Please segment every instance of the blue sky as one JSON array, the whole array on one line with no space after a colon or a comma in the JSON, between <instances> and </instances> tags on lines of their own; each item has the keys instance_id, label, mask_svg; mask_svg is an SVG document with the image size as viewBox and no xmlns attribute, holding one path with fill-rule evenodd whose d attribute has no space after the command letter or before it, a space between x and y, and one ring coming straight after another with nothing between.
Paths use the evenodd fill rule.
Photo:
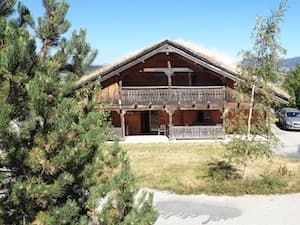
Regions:
<instances>
[{"instance_id":1,"label":"blue sky","mask_svg":"<svg viewBox=\"0 0 300 225\"><path fill-rule=\"evenodd\" d=\"M164 39L179 39L192 42L197 44L204 48L214 50L237 61L239 60L237 53L241 50L246 50L251 48L252 44L250 37L251 32L254 25L256 16L269 16L272 9L276 10L280 1L275 0L158 0L73 0L69 0L70 6L67 18L72 24L70 31L77 30L82 27L87 28L87 38L93 48L98 49L99 53L94 63L97 65L110 63L129 53L143 48ZM287 53L286 57L294 57L300 55L300 12L300 0L289 0L286 15L281 26L281 31L280 40L283 47L287 49ZM33 15L36 17L43 14L42 0L22 0L31 10Z\"/></svg>"}]
</instances>

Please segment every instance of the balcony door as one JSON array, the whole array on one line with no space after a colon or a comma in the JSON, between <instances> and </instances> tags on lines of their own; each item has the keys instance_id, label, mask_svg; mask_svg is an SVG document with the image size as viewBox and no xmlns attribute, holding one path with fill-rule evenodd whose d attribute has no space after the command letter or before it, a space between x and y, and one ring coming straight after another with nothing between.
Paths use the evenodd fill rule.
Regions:
<instances>
[{"instance_id":1,"label":"balcony door","mask_svg":"<svg viewBox=\"0 0 300 225\"><path fill-rule=\"evenodd\" d=\"M141 116L141 122L142 120L141 127L141 133L146 134L152 133L154 132L156 133L158 129L158 111L142 111Z\"/></svg>"},{"instance_id":2,"label":"balcony door","mask_svg":"<svg viewBox=\"0 0 300 225\"><path fill-rule=\"evenodd\" d=\"M158 130L158 111L151 111L150 116L150 131L153 132L157 132Z\"/></svg>"},{"instance_id":3,"label":"balcony door","mask_svg":"<svg viewBox=\"0 0 300 225\"><path fill-rule=\"evenodd\" d=\"M141 114L141 132L142 134L146 134L150 132L150 115L149 111L142 111Z\"/></svg>"}]
</instances>

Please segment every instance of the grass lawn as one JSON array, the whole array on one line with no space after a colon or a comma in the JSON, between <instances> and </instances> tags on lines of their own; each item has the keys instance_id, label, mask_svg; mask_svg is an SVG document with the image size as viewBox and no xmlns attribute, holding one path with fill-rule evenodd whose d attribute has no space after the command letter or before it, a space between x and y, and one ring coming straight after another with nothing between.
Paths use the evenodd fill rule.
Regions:
<instances>
[{"instance_id":1,"label":"grass lawn","mask_svg":"<svg viewBox=\"0 0 300 225\"><path fill-rule=\"evenodd\" d=\"M170 191L181 194L198 194L202 193L211 194L226 194L230 195L251 194L266 194L283 193L300 192L300 160L290 159L277 156L269 160L265 159L257 160L249 165L249 172L247 180L244 181L239 178L233 179L225 179L208 176L209 167L208 163L214 161L223 160L226 148L223 143L216 142L214 143L174 143L152 144L122 144L122 146L128 153L131 163L132 170L136 177L138 186Z\"/></svg>"}]
</instances>

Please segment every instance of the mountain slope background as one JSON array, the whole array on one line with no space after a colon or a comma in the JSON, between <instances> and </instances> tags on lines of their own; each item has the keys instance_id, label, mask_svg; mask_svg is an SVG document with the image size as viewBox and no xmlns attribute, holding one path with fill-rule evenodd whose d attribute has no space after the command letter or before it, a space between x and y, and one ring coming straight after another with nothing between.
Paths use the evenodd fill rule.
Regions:
<instances>
[{"instance_id":1,"label":"mountain slope background","mask_svg":"<svg viewBox=\"0 0 300 225\"><path fill-rule=\"evenodd\" d=\"M284 60L283 61L280 65L281 69L283 72L287 72L291 70L295 69L296 65L299 64L300 64L300 56L298 57L296 57L288 58Z\"/></svg>"},{"instance_id":2,"label":"mountain slope background","mask_svg":"<svg viewBox=\"0 0 300 225\"><path fill-rule=\"evenodd\" d=\"M283 72L287 72L295 69L296 65L299 64L300 64L300 56L296 57L294 57L285 59L280 63L281 71ZM91 66L87 69L86 74L88 74L92 72L102 66L97 65L93 65Z\"/></svg>"}]
</instances>

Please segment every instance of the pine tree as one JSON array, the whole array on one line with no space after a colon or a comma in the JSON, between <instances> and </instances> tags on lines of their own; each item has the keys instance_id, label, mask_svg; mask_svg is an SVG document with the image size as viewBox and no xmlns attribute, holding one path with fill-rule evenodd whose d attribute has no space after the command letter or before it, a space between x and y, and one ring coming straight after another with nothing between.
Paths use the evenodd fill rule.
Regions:
<instances>
[{"instance_id":1,"label":"pine tree","mask_svg":"<svg viewBox=\"0 0 300 225\"><path fill-rule=\"evenodd\" d=\"M110 124L107 119L107 113L103 110L95 109L95 104L99 102L97 98L97 86L73 90L74 82L81 76L97 54L86 42L85 31L74 32L70 40L62 37L70 27L70 23L65 18L69 6L65 1L43 0L45 14L39 18L37 25L31 16L28 8L21 4L18 5L19 18L15 19L9 17L13 10L16 1L0 0L1 23L0 74L0 85L1 95L5 97L1 102L0 119L0 139L1 143L0 164L1 171L0 224L7 224L152 224L156 218L156 213L152 206L152 195L142 194L140 199L135 199L137 191L126 154L117 144L110 145L105 143L109 136ZM41 48L36 47L37 43L41 43Z\"/></svg>"}]
</instances>

